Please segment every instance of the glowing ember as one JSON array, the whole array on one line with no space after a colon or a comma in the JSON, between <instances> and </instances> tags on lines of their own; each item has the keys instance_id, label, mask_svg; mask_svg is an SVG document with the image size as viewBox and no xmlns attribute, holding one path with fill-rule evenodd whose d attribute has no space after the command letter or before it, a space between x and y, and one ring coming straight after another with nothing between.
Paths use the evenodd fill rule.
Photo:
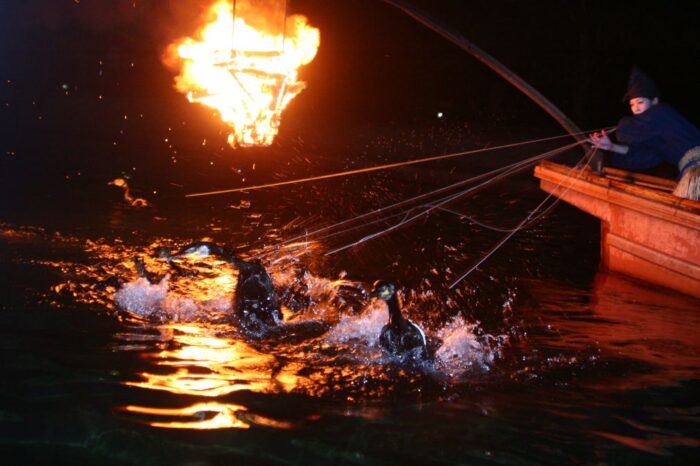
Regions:
<instances>
[{"instance_id":1,"label":"glowing ember","mask_svg":"<svg viewBox=\"0 0 700 466\"><path fill-rule=\"evenodd\" d=\"M190 102L197 102L216 109L224 122L231 126L233 131L229 136L231 146L270 145L278 131L282 112L292 99L304 89L305 85L297 80L299 67L308 63L315 57L320 41L319 30L308 25L305 16L295 15L284 19L284 1L278 2L282 4L280 20L287 21L278 31L271 32L258 25L273 23L269 9L255 8L252 2L243 10L238 5L235 16L231 0L219 0L209 9L213 20L201 28L197 34L197 39L185 38L171 45L169 49L169 60L180 64L180 73L176 79L176 88L187 95Z\"/></svg>"}]
</instances>

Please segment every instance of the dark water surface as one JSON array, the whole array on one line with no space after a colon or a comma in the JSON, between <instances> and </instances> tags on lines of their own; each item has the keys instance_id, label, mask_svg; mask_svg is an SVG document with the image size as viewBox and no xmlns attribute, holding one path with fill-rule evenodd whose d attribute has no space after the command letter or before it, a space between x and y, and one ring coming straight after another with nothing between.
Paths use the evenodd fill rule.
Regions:
<instances>
[{"instance_id":1,"label":"dark water surface","mask_svg":"<svg viewBox=\"0 0 700 466\"><path fill-rule=\"evenodd\" d=\"M277 245L283 240L434 188L501 163L482 159L453 170L406 170L236 195L185 200L175 187L158 195L138 191L155 205L144 209L127 207L116 188L99 183L41 190L21 200L4 201L0 229L0 324L3 376L0 385L0 451L4 464L162 464L182 465L267 464L339 465L430 464L695 464L700 458L700 308L698 301L598 271L598 224L565 204L515 237L452 291L447 286L503 236L448 212L437 212L417 223L338 254L324 254L378 229L374 226L306 244ZM155 273L168 273L165 263L149 256L160 245L179 246L204 237L228 244L245 257L259 256L271 272L280 293L290 331L267 338L247 336L227 319L236 272L208 257L184 264L198 272L196 277L173 277L155 286L138 280L130 259L141 254ZM383 306L365 298L371 282L387 277L400 283L405 313L424 327L436 352L434 361L408 368L382 354L376 341L387 316ZM544 197L529 174L450 205L481 222L511 229ZM307 322L324 323L327 332L305 332Z\"/></svg>"}]
</instances>

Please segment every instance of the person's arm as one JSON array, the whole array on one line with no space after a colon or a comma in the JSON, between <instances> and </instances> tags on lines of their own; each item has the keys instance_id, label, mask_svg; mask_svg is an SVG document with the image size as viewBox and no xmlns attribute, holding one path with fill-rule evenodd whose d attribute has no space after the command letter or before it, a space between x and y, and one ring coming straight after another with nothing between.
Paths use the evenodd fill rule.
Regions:
<instances>
[{"instance_id":1,"label":"person's arm","mask_svg":"<svg viewBox=\"0 0 700 466\"><path fill-rule=\"evenodd\" d=\"M623 155L627 154L629 151L629 146L620 144L613 143L607 134L605 130L604 130L599 133L593 133L589 138L589 142L596 148L612 152Z\"/></svg>"},{"instance_id":2,"label":"person's arm","mask_svg":"<svg viewBox=\"0 0 700 466\"><path fill-rule=\"evenodd\" d=\"M617 153L613 154L610 161L612 165L621 168L632 170L639 170L652 168L658 165L663 159L659 147L659 142L655 139L641 143L632 143L626 146L629 151L625 154Z\"/></svg>"}]
</instances>

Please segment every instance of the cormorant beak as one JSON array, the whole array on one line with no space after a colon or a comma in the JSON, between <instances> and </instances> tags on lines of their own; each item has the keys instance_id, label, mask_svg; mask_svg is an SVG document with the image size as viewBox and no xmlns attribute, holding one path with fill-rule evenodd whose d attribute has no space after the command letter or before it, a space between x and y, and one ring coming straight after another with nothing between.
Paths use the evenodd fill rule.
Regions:
<instances>
[{"instance_id":1,"label":"cormorant beak","mask_svg":"<svg viewBox=\"0 0 700 466\"><path fill-rule=\"evenodd\" d=\"M381 280L377 280L373 286L373 290L369 295L370 298L379 298L385 300L390 299L395 292L395 286L392 284Z\"/></svg>"},{"instance_id":2,"label":"cormorant beak","mask_svg":"<svg viewBox=\"0 0 700 466\"><path fill-rule=\"evenodd\" d=\"M390 291L383 288L379 288L381 289L376 289L372 291L369 295L370 298L377 298L385 301L389 299L391 295Z\"/></svg>"},{"instance_id":3,"label":"cormorant beak","mask_svg":"<svg viewBox=\"0 0 700 466\"><path fill-rule=\"evenodd\" d=\"M160 258L166 258L170 256L172 252L171 248L165 247L161 247L156 250L156 256Z\"/></svg>"}]
</instances>

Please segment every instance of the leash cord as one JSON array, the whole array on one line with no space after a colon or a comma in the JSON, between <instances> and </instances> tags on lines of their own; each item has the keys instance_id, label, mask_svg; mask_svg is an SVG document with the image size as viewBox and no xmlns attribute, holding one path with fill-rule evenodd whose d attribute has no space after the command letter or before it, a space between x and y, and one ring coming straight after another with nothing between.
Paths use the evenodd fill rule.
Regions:
<instances>
[{"instance_id":1,"label":"leash cord","mask_svg":"<svg viewBox=\"0 0 700 466\"><path fill-rule=\"evenodd\" d=\"M411 165L475 154L523 146L538 143L551 141L570 137L571 134L562 135L502 145L428 157L412 160L346 171L304 178L244 187L196 193L185 194L185 197L199 197L222 194L256 190L322 180L371 172ZM581 131L575 134L587 134L597 130ZM611 128L603 128L598 130L606 130ZM588 141L577 142L581 144Z\"/></svg>"},{"instance_id":2,"label":"leash cord","mask_svg":"<svg viewBox=\"0 0 700 466\"><path fill-rule=\"evenodd\" d=\"M440 194L482 179L507 172L520 166L530 164L538 161L546 157L550 157L582 144L582 142L574 142L557 149L515 163L508 166L500 167L489 172L475 176L435 190L427 193L421 194L375 210L323 227L311 231L307 231L301 234L278 243L277 246L282 246L302 240L307 241L319 234L347 225L352 224L360 220L380 214L414 202ZM478 186L479 187L498 180L502 178L495 176ZM357 229L356 226L324 237L334 236L343 232ZM385 220L403 214L402 212L379 220ZM363 226L379 222L374 220L373 222L363 224ZM414 207L408 210L414 210Z\"/></svg>"},{"instance_id":3,"label":"leash cord","mask_svg":"<svg viewBox=\"0 0 700 466\"><path fill-rule=\"evenodd\" d=\"M498 242L480 259L450 285L449 288L452 289L456 286L475 270L499 249L516 233L524 228L535 214L554 194L550 192L528 215L522 222L506 235ZM590 160L594 156L598 149L594 147L583 157L577 166L584 160L586 161L582 168L573 167L568 174L577 172L576 178L566 188L562 194L566 194L572 187L576 180L580 179L580 174L589 166ZM553 203L538 216L534 218L536 220L550 211L561 200L561 196L558 196L559 199ZM563 181L557 184L557 188L562 187Z\"/></svg>"},{"instance_id":4,"label":"leash cord","mask_svg":"<svg viewBox=\"0 0 700 466\"><path fill-rule=\"evenodd\" d=\"M333 250L326 253L326 255L331 255L353 247L380 236L395 230L440 207L473 192L494 182L499 181L528 167L532 164L546 158L551 157L571 148L584 143L585 141L573 143L558 149L552 150L506 167L492 171L481 176L487 176L498 171L504 171L495 176L475 186L446 197L440 200L435 204L427 206L422 212L406 218L400 222L388 228L366 236L352 243ZM466 181L473 181L471 179Z\"/></svg>"}]
</instances>

